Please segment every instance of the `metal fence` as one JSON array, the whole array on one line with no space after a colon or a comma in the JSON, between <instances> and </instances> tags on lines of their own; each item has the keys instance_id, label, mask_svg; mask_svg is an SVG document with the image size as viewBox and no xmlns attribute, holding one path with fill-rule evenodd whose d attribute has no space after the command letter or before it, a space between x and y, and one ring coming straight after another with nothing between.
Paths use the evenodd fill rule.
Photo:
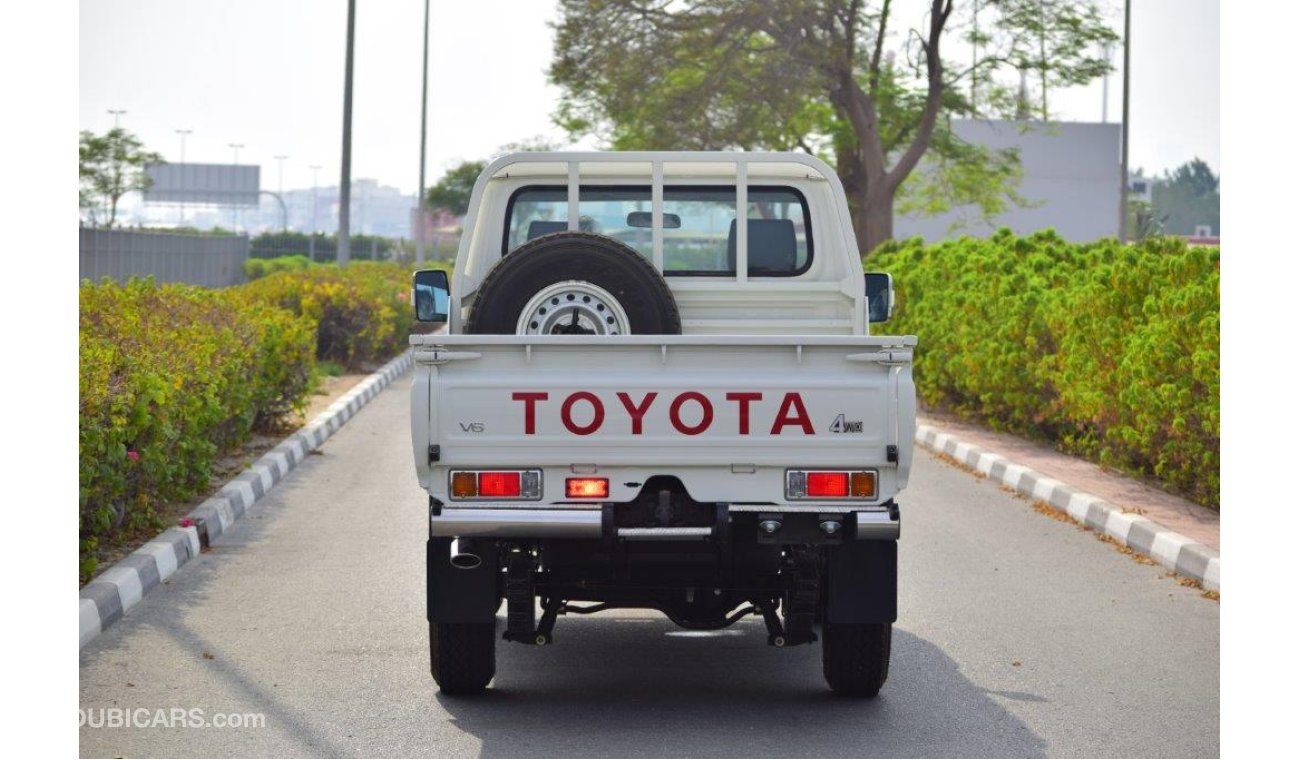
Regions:
<instances>
[{"instance_id":1,"label":"metal fence","mask_svg":"<svg viewBox=\"0 0 1300 760\"><path fill-rule=\"evenodd\" d=\"M79 279L97 281L106 276L122 282L133 276L152 276L158 282L183 282L208 287L225 287L245 281L243 266L249 255L249 237L242 235L207 235L84 228L80 229L79 248Z\"/></svg>"}]
</instances>

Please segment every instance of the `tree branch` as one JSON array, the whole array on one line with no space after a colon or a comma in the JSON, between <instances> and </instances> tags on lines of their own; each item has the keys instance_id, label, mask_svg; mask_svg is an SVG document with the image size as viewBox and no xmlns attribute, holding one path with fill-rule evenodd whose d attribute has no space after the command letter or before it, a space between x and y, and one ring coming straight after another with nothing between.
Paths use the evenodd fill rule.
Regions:
<instances>
[{"instance_id":1,"label":"tree branch","mask_svg":"<svg viewBox=\"0 0 1300 760\"><path fill-rule=\"evenodd\" d=\"M944 88L942 59L940 53L940 41L947 21L953 7L952 0L932 0L928 36L921 42L926 61L927 83L927 96L919 125L908 148L885 178L886 187L878 190L893 192L916 166L928 148L940 108Z\"/></svg>"}]
</instances>

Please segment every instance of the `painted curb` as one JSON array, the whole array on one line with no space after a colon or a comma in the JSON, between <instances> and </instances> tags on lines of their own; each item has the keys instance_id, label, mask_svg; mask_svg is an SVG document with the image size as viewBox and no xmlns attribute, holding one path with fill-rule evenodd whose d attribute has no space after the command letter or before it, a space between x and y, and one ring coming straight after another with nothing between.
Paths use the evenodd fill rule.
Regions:
<instances>
[{"instance_id":1,"label":"painted curb","mask_svg":"<svg viewBox=\"0 0 1300 760\"><path fill-rule=\"evenodd\" d=\"M1182 575L1199 581L1206 590L1219 591L1221 562L1219 552L1097 496L1077 489L1050 477L924 424L917 424L916 441L925 448L951 457L960 463L1032 500L1043 502L1092 529Z\"/></svg>"},{"instance_id":2,"label":"painted curb","mask_svg":"<svg viewBox=\"0 0 1300 760\"><path fill-rule=\"evenodd\" d=\"M409 349L357 384L304 426L271 449L241 473L224 485L216 495L204 501L188 515L194 525L168 529L99 575L79 591L80 649L140 602L142 598L200 553L201 549L222 534L252 506L377 395L412 366L412 356Z\"/></svg>"}]
</instances>

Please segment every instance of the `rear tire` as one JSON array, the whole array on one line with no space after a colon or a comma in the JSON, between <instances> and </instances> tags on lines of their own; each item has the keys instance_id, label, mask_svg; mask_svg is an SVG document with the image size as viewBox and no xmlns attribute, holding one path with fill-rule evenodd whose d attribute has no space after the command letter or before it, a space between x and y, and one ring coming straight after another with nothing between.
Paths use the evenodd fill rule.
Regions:
<instances>
[{"instance_id":1,"label":"rear tire","mask_svg":"<svg viewBox=\"0 0 1300 760\"><path fill-rule=\"evenodd\" d=\"M664 279L645 258L620 241L589 232L567 231L541 236L522 245L499 260L485 276L464 327L466 334L517 334L521 331L521 315L539 293L560 283L590 284L617 301L618 309L627 318L626 331L632 334L681 334L681 326L677 305ZM594 327L600 335L615 322L603 308ZM526 329L530 324L531 315L522 324Z\"/></svg>"},{"instance_id":2,"label":"rear tire","mask_svg":"<svg viewBox=\"0 0 1300 760\"><path fill-rule=\"evenodd\" d=\"M484 690L495 675L496 622L488 623L430 623L431 673L443 693L451 696L476 694Z\"/></svg>"},{"instance_id":3,"label":"rear tire","mask_svg":"<svg viewBox=\"0 0 1300 760\"><path fill-rule=\"evenodd\" d=\"M838 695L865 698L875 698L887 679L891 648L892 624L888 623L850 625L826 623L823 628L823 670L825 679L832 690Z\"/></svg>"}]
</instances>

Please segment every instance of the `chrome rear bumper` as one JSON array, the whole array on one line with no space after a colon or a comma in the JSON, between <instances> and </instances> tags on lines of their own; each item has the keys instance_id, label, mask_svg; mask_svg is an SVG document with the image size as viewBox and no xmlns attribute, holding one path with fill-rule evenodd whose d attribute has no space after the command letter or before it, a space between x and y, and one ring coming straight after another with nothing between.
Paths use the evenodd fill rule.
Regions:
<instances>
[{"instance_id":1,"label":"chrome rear bumper","mask_svg":"<svg viewBox=\"0 0 1300 760\"><path fill-rule=\"evenodd\" d=\"M436 537L530 538L600 538L603 534L602 509L524 508L517 507L485 508L480 506L472 508L443 508L440 515L430 516L430 534ZM898 540L900 533L900 520L896 509L854 511L856 528L854 534L855 540ZM707 528L619 528L618 536L625 539L659 539L708 538L712 530Z\"/></svg>"},{"instance_id":2,"label":"chrome rear bumper","mask_svg":"<svg viewBox=\"0 0 1300 760\"><path fill-rule=\"evenodd\" d=\"M599 538L602 534L602 516L600 509L538 509L513 507L488 509L480 508L444 508L441 514L430 518L431 535L437 537L561 538Z\"/></svg>"}]
</instances>

